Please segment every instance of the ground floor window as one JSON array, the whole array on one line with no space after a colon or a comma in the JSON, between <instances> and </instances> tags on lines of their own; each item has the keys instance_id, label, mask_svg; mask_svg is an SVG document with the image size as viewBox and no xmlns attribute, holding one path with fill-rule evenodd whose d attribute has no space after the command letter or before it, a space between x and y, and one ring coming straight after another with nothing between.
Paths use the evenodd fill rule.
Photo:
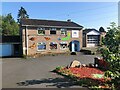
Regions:
<instances>
[{"instance_id":1,"label":"ground floor window","mask_svg":"<svg viewBox=\"0 0 120 90\"><path fill-rule=\"evenodd\" d=\"M45 50L46 50L46 43L42 42L40 43L38 43L37 48L38 51Z\"/></svg>"},{"instance_id":2,"label":"ground floor window","mask_svg":"<svg viewBox=\"0 0 120 90\"><path fill-rule=\"evenodd\" d=\"M57 49L57 43L55 42L51 42L50 45L50 49L52 50Z\"/></svg>"},{"instance_id":3,"label":"ground floor window","mask_svg":"<svg viewBox=\"0 0 120 90\"><path fill-rule=\"evenodd\" d=\"M68 48L67 43L68 42L60 42L60 49L62 49L63 50Z\"/></svg>"}]
</instances>

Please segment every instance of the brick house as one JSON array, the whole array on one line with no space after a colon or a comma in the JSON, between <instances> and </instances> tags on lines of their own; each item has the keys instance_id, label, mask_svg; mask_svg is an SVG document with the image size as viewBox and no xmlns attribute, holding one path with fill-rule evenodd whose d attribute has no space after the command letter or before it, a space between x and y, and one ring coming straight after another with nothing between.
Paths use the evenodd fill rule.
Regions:
<instances>
[{"instance_id":1,"label":"brick house","mask_svg":"<svg viewBox=\"0 0 120 90\"><path fill-rule=\"evenodd\" d=\"M38 53L43 54L52 52L53 53L60 53L69 51L73 52L80 51L80 50L82 46L82 32L83 26L76 24L76 23L69 20L67 21L62 21L48 20L30 19L21 19L20 28L20 32L21 40L22 50L24 55L33 55Z\"/></svg>"}]
</instances>

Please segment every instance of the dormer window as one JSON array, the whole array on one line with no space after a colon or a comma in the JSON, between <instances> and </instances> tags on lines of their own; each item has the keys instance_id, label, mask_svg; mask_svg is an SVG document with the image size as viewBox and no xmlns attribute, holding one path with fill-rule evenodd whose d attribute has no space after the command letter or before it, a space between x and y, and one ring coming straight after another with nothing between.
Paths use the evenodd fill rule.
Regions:
<instances>
[{"instance_id":1,"label":"dormer window","mask_svg":"<svg viewBox=\"0 0 120 90\"><path fill-rule=\"evenodd\" d=\"M38 35L45 35L45 28L41 27L36 29L38 30Z\"/></svg>"}]
</instances>

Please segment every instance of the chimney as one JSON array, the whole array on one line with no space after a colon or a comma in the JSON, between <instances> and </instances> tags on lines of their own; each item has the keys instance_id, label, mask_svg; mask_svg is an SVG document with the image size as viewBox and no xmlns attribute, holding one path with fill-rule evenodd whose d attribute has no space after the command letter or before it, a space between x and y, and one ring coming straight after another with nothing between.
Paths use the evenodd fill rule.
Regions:
<instances>
[{"instance_id":1,"label":"chimney","mask_svg":"<svg viewBox=\"0 0 120 90\"><path fill-rule=\"evenodd\" d=\"M71 22L71 19L66 20L69 22Z\"/></svg>"}]
</instances>

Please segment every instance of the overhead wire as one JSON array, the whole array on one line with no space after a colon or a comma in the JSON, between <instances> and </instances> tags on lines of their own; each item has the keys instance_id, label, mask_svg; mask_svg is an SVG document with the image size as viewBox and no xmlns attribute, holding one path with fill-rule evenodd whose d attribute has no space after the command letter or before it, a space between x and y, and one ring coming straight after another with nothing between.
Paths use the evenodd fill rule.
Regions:
<instances>
[{"instance_id":1,"label":"overhead wire","mask_svg":"<svg viewBox=\"0 0 120 90\"><path fill-rule=\"evenodd\" d=\"M48 16L48 18L56 16L54 17L63 16L69 15L69 16L75 14L88 11L101 9L106 8L113 7L113 5L108 5L110 6L106 6L94 8L83 9L78 11L79 10L67 13L65 13L54 15ZM72 14L70 14L70 13L71 13Z\"/></svg>"}]
</instances>

